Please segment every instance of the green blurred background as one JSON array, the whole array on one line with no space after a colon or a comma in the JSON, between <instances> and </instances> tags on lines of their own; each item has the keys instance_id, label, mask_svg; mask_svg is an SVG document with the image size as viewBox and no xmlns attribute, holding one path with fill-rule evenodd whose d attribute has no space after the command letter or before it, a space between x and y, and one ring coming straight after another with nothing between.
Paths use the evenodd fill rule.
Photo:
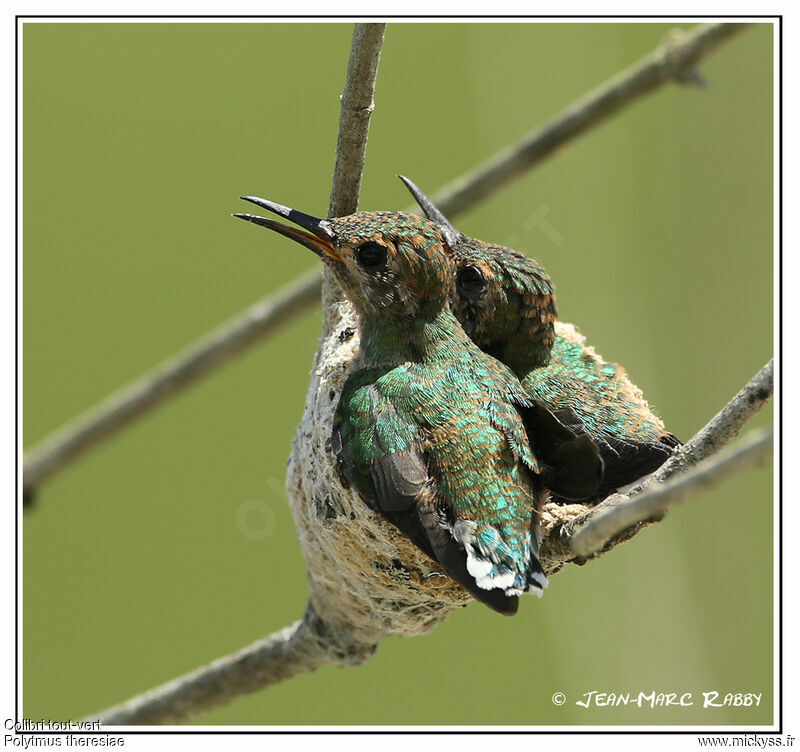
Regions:
<instances>
[{"instance_id":1,"label":"green blurred background","mask_svg":"<svg viewBox=\"0 0 800 752\"><path fill-rule=\"evenodd\" d=\"M318 215L326 212L351 25L263 23L155 24L26 23L23 30L24 310L24 434L26 447L203 333L319 262L291 244L230 218L242 193L260 194ZM282 487L290 444L301 414L320 323L318 308L73 465L42 488L35 510L24 515L23 708L25 717L76 718L126 699L299 619L308 594L304 566ZM762 724L773 719L773 537L771 469L763 467L696 496L668 517L599 561L556 575L544 600L524 599L518 616L507 620L474 603L424 638L388 640L365 666L299 676L198 718L201 724ZM545 265L557 284L561 317L578 325L605 358L622 362L676 435L689 438L772 355L772 27L759 24L726 43L701 64L711 88L668 87L628 108L457 221L465 233L525 250ZM410 198L394 174L408 174L429 193L495 153L661 43L671 24L395 24L389 25L382 57L361 202L362 209L403 209ZM573 703L589 690L694 692L696 706L682 709L580 708ZM762 692L761 707L702 710L701 691ZM550 230L524 228L536 211L545 214ZM556 690L568 696L564 707L550 702ZM768 409L752 425L772 420Z\"/></svg>"}]
</instances>

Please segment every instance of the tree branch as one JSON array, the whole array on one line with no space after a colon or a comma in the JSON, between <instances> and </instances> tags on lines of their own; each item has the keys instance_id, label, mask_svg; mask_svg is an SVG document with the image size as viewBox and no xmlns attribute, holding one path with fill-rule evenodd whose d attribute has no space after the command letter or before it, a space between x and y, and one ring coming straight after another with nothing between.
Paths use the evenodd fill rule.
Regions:
<instances>
[{"instance_id":1,"label":"tree branch","mask_svg":"<svg viewBox=\"0 0 800 752\"><path fill-rule=\"evenodd\" d=\"M223 657L195 671L91 717L106 725L175 724L226 703L240 696L251 693L300 673L310 672L328 664L351 665L359 663L369 657L340 651L332 635L310 606L301 620L232 654Z\"/></svg>"},{"instance_id":2,"label":"tree branch","mask_svg":"<svg viewBox=\"0 0 800 752\"><path fill-rule=\"evenodd\" d=\"M744 387L673 457L653 474L650 483L662 482L698 463L716 452L732 440L746 423L771 399L774 388L774 359L770 359Z\"/></svg>"},{"instance_id":3,"label":"tree branch","mask_svg":"<svg viewBox=\"0 0 800 752\"><path fill-rule=\"evenodd\" d=\"M477 203L543 160L570 141L590 128L598 125L643 96L670 82L697 85L701 80L694 68L698 61L722 42L744 29L748 24L702 24L687 32L677 29L672 32L668 41L644 58L571 105L548 123L532 132L516 144L504 150L436 196L434 200L446 216L455 215Z\"/></svg>"},{"instance_id":4,"label":"tree branch","mask_svg":"<svg viewBox=\"0 0 800 752\"><path fill-rule=\"evenodd\" d=\"M374 107L374 93L379 61L387 24L379 23L355 24L350 57L348 63L345 87L341 102L336 158L328 214L330 218L345 216L357 211L360 189L364 166L369 125Z\"/></svg>"},{"instance_id":5,"label":"tree branch","mask_svg":"<svg viewBox=\"0 0 800 752\"><path fill-rule=\"evenodd\" d=\"M374 106L375 83L386 24L356 24L348 66L345 90L341 100L337 152L328 213L329 218L349 215L357 211L366 152L367 135ZM329 312L332 306L343 299L343 294L337 282L327 268L323 268L322 283L323 328L327 328Z\"/></svg>"},{"instance_id":6,"label":"tree branch","mask_svg":"<svg viewBox=\"0 0 800 752\"><path fill-rule=\"evenodd\" d=\"M23 463L23 488L30 499L37 486L94 445L145 414L150 409L172 397L199 378L213 371L315 303L321 288L318 271L303 276L293 284L268 297L198 341L188 349L117 392L50 435L26 453ZM590 94L574 103L549 123L489 160L485 165L460 178L437 195L437 203L445 214L454 216L476 204L553 153L559 147L669 81L691 81L687 73L704 56L747 24L705 24L687 32L677 32L670 41ZM337 159L329 214L341 216L356 210L364 152L357 143L341 136L342 122L362 130L365 139L373 99L368 87L350 93L347 86L342 101L339 144L343 155ZM382 24L357 24L355 32L369 50L365 61L351 57L348 66L348 82L364 71L373 76L377 68ZM340 299L334 286L328 296L326 280L326 302Z\"/></svg>"},{"instance_id":7,"label":"tree branch","mask_svg":"<svg viewBox=\"0 0 800 752\"><path fill-rule=\"evenodd\" d=\"M109 396L102 402L49 436L23 456L23 486L27 494L89 448L123 428L218 366L230 360L320 299L321 275L319 269L314 269L219 327L184 351L174 356L137 380Z\"/></svg>"}]
</instances>

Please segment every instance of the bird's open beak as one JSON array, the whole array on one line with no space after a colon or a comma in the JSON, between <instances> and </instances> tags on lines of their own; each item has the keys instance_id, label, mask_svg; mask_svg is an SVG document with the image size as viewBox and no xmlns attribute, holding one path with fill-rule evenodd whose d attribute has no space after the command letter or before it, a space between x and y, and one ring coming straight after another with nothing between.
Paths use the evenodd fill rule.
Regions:
<instances>
[{"instance_id":1,"label":"bird's open beak","mask_svg":"<svg viewBox=\"0 0 800 752\"><path fill-rule=\"evenodd\" d=\"M305 229L301 230L257 215L237 213L233 216L265 227L294 240L312 251L324 260L328 259L338 262L342 262L333 244L335 234L327 221L261 198L250 196L240 197L285 218Z\"/></svg>"}]
</instances>

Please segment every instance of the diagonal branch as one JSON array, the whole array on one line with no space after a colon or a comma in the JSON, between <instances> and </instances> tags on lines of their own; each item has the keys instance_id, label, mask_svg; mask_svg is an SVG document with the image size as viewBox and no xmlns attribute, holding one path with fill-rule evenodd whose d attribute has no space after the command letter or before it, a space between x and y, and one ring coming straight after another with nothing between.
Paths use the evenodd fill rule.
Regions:
<instances>
[{"instance_id":1,"label":"diagonal branch","mask_svg":"<svg viewBox=\"0 0 800 752\"><path fill-rule=\"evenodd\" d=\"M253 692L275 682L306 671L312 671L328 662L326 652L319 644L309 640L305 621L299 621L294 624L193 672L102 712L92 719L108 725L156 724L177 723L249 692Z\"/></svg>"},{"instance_id":2,"label":"diagonal branch","mask_svg":"<svg viewBox=\"0 0 800 752\"><path fill-rule=\"evenodd\" d=\"M185 350L172 357L137 380L114 393L79 417L56 431L24 455L23 484L27 494L94 445L123 428L184 389L190 384L236 356L318 301L321 281L319 270L315 269L222 325Z\"/></svg>"},{"instance_id":3,"label":"diagonal branch","mask_svg":"<svg viewBox=\"0 0 800 752\"><path fill-rule=\"evenodd\" d=\"M652 482L662 482L696 464L715 453L737 436L742 427L771 399L774 389L774 359L770 359L736 395L668 462L663 465L652 477Z\"/></svg>"},{"instance_id":4,"label":"diagonal branch","mask_svg":"<svg viewBox=\"0 0 800 752\"><path fill-rule=\"evenodd\" d=\"M299 621L234 653L216 660L206 666L91 717L105 725L176 724L250 693L298 674L313 671L325 665L353 665L361 662L370 656L365 656L335 652L327 627L309 606L303 618Z\"/></svg>"},{"instance_id":5,"label":"diagonal branch","mask_svg":"<svg viewBox=\"0 0 800 752\"><path fill-rule=\"evenodd\" d=\"M702 80L694 69L698 61L722 42L746 28L747 24L702 24L687 32L674 29L668 41L647 56L574 103L545 125L533 131L519 142L503 151L438 195L434 201L447 216L454 215L472 206L547 158L564 145L589 129L598 125L643 96L671 82L699 85Z\"/></svg>"},{"instance_id":6,"label":"diagonal branch","mask_svg":"<svg viewBox=\"0 0 800 752\"><path fill-rule=\"evenodd\" d=\"M318 301L321 287L319 272L315 270L199 339L194 345L114 394L42 440L23 457L23 486L29 499L38 486L84 452L230 360ZM556 149L669 81L692 81L693 66L719 44L744 28L746 24L704 24L688 32L679 32L651 54L574 104L548 123L437 194L437 203L445 214L453 217L484 199L553 153ZM340 216L356 210L363 154L349 139L340 137L338 146L344 152L337 162L330 212ZM366 130L373 97L362 88L351 95L348 88L342 102L341 121ZM348 74L375 73L382 36L381 24L357 24L355 34L373 49L372 62L349 61ZM335 288L329 292L331 299L336 299Z\"/></svg>"}]
</instances>

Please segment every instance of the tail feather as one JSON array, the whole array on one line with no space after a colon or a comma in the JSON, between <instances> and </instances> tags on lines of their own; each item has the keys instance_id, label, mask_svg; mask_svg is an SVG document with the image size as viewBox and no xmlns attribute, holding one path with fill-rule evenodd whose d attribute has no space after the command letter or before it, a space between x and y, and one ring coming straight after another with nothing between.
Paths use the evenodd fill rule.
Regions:
<instances>
[{"instance_id":1,"label":"tail feather","mask_svg":"<svg viewBox=\"0 0 800 752\"><path fill-rule=\"evenodd\" d=\"M548 584L547 578L534 550L535 539L530 535L525 542L525 555L520 558L514 556L495 529L490 526L478 526L475 522L468 520L457 520L450 528L451 534L463 547L466 554L466 569L479 588L486 590L501 590L508 596L516 596L528 591L540 597Z\"/></svg>"},{"instance_id":2,"label":"tail feather","mask_svg":"<svg viewBox=\"0 0 800 752\"><path fill-rule=\"evenodd\" d=\"M532 553L531 558L530 567L528 573L528 592L537 597L542 597L544 589L548 587L549 583L540 562L536 556Z\"/></svg>"}]
</instances>

